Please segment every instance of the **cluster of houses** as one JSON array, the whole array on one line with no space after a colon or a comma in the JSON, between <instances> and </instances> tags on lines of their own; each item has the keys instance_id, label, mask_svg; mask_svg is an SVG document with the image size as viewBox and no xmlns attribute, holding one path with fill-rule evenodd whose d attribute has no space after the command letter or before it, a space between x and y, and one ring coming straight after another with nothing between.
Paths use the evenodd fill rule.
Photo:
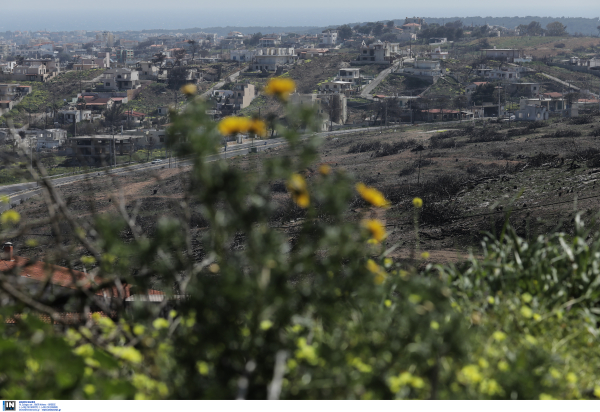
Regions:
<instances>
[{"instance_id":1,"label":"cluster of houses","mask_svg":"<svg viewBox=\"0 0 600 412\"><path fill-rule=\"evenodd\" d=\"M20 149L27 153L34 152L52 152L57 154L75 157L84 164L95 165L110 164L111 155L125 156L142 149L151 150L164 148L166 143L166 130L152 130L116 131L114 135L101 135L69 137L65 129L30 129L18 130L16 134L12 134L8 129L0 129L0 143L12 145L14 149Z\"/></svg>"},{"instance_id":2,"label":"cluster of houses","mask_svg":"<svg viewBox=\"0 0 600 412\"><path fill-rule=\"evenodd\" d=\"M103 69L92 90L81 91L59 111L60 123L67 125L100 119L103 111L134 99L146 83L155 81L170 82L176 73L179 84L222 81L221 67L210 63L229 61L232 67L244 64L249 76L263 77L281 74L305 60L333 53L342 46L355 48L357 56L338 71L337 76L319 84L314 93L303 95L295 94L292 100L300 104L319 104L324 117L324 125L344 124L348 120L347 99L360 93L375 79L364 74L369 65L386 66L396 73L434 83L448 74L444 62L450 58L447 38L429 38L424 42L430 46L428 51L413 51L412 42L418 40L426 23L422 17L407 17L401 25L389 25L385 31L398 41L382 41L371 35L361 34L360 28L355 27L350 38L340 30L330 29L316 35L288 35L273 33L259 37L234 31L222 36L204 32L180 34L141 33L126 39L109 32L77 32L57 38L49 32L14 32L0 33L0 58L18 53L21 57L12 61L0 61L0 115L8 111L32 90L18 82L45 82L67 70ZM544 95L539 84L522 82L528 70L520 64L532 60L519 49L500 49L495 47L481 50L482 57L502 61L502 65L481 65L474 67L471 75L481 80L465 86L468 110L453 111L434 108L426 109L427 120L496 116L504 114L502 106L490 101L476 105L472 100L479 88L493 82L507 92L524 96L516 115L517 121L547 118L551 112L576 112L578 101L568 109L563 96ZM209 112L216 118L237 113L250 105L260 91L249 81L235 81L227 90L212 90L211 99L213 106ZM585 70L595 70L600 64L596 59L582 60L573 58L562 63ZM395 97L405 109L421 96L378 96L376 100ZM128 124L140 124L147 114L127 111ZM72 54L72 61L66 66L57 55L66 52ZM158 114L167 115L168 105L157 107ZM498 35L514 35L497 26Z\"/></svg>"}]
</instances>

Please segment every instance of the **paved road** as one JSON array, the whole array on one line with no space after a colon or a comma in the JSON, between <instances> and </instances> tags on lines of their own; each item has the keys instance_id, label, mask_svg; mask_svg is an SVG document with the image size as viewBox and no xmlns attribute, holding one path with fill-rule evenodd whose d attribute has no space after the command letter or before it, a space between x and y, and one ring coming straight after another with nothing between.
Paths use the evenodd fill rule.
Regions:
<instances>
[{"instance_id":1,"label":"paved road","mask_svg":"<svg viewBox=\"0 0 600 412\"><path fill-rule=\"evenodd\" d=\"M381 72L372 82L365 86L360 95L361 97L369 99L373 99L371 93L374 88L379 85L391 71L397 68L400 62L397 62L387 69Z\"/></svg>"},{"instance_id":2,"label":"paved road","mask_svg":"<svg viewBox=\"0 0 600 412\"><path fill-rule=\"evenodd\" d=\"M92 179L104 176L119 176L128 175L151 170L156 170L169 168L169 162L167 158L163 162L157 163L147 163L117 168L106 171L93 172L82 174L57 177L52 179L54 186L61 186L81 181L87 179ZM33 182L0 186L0 195L7 195L9 198L9 204L0 203L0 212L7 210L38 194L40 190L38 183ZM214 161L220 158L226 159L227 158L248 154L251 150L253 143L249 142L230 147L227 150L215 155L207 157L206 161ZM285 139L279 138L262 141L255 141L254 146L258 152L286 144ZM171 161L171 167L184 167L192 165L192 160L173 158Z\"/></svg>"},{"instance_id":3,"label":"paved road","mask_svg":"<svg viewBox=\"0 0 600 412\"><path fill-rule=\"evenodd\" d=\"M563 85L571 88L575 90L580 91L580 88L575 86L572 84L561 80L557 78L547 74L543 73L540 72L541 75L547 78Z\"/></svg>"},{"instance_id":4,"label":"paved road","mask_svg":"<svg viewBox=\"0 0 600 412\"><path fill-rule=\"evenodd\" d=\"M241 70L240 70L227 77L225 81L223 81L219 82L210 88L205 92L200 95L203 97L208 97L213 90L218 89L223 86L226 82L229 82L235 80L240 74Z\"/></svg>"},{"instance_id":5,"label":"paved road","mask_svg":"<svg viewBox=\"0 0 600 412\"><path fill-rule=\"evenodd\" d=\"M94 172L76 175L59 176L52 179L54 186L61 186L81 181L87 179L92 179L107 175L120 176L133 174L146 171L164 169L170 166L167 158L163 162L138 164L130 166L116 168L111 170ZM218 154L206 157L206 161L214 161L218 159L225 159L250 153L252 148L256 148L256 151L262 151L288 144L285 138L274 138L266 140L257 140L254 142L247 142L227 147L227 150L223 150ZM0 195L7 195L9 198L9 204L0 204L0 212L7 210L38 194L40 190L38 183L34 182L22 183L0 186ZM316 134L317 137L337 136L341 135L368 132L376 132L385 129L394 129L399 127L397 124L392 126L372 127L325 132ZM174 158L171 161L172 167L184 167L192 165L192 161L188 159Z\"/></svg>"}]
</instances>

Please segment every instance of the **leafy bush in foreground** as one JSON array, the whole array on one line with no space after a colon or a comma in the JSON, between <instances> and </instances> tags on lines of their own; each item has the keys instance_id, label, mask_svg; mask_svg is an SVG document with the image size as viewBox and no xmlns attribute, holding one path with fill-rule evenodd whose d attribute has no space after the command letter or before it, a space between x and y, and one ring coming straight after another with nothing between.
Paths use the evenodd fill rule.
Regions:
<instances>
[{"instance_id":1,"label":"leafy bush in foreground","mask_svg":"<svg viewBox=\"0 0 600 412\"><path fill-rule=\"evenodd\" d=\"M529 244L512 233L484 242L484 256L457 266L429 266L423 271L395 263L389 256L394 247L385 242L385 227L377 220L348 221L348 205L355 195L349 176L321 165L318 174L307 180L302 174L315 160L318 142L313 136L302 142L297 131L280 128L290 145L290 154L267 160L251 175L224 162L204 160L217 152L221 132L253 127L260 134L260 120L230 119L219 127L208 119L202 102L191 97L183 114L172 113L171 148L194 158L188 192L171 214L158 222L154 238L141 236L124 206L119 216L72 217L48 180L43 179L46 200L56 214L47 222L20 222L14 209L2 215L2 239L15 238L42 224L62 224L72 228L56 238L54 260L72 262L74 250L86 250L85 266L102 281L85 290L80 285L71 290L33 295L12 282L14 275L1 273L2 317L15 323L0 323L0 395L5 398L207 398L476 399L600 398L597 315L600 249L598 240L588 244L581 228L572 240L561 234L538 238ZM279 212L271 200L272 182L285 181L292 201L305 211L294 238L269 224ZM122 300L97 298L92 292L131 285L140 295L151 286L165 291L170 299L154 306L140 300L126 310ZM55 328L40 320L39 313L54 317L59 303L85 312L97 307L112 317L83 317L82 323ZM372 207L388 208L389 204L376 189L359 184L355 188ZM207 227L199 237L190 230L191 204L196 204ZM288 107L289 114L307 124L314 119L311 110ZM203 252L195 259L191 242L199 242ZM423 204L422 199L414 199L416 222ZM134 235L126 240L120 236L126 228Z\"/></svg>"}]
</instances>

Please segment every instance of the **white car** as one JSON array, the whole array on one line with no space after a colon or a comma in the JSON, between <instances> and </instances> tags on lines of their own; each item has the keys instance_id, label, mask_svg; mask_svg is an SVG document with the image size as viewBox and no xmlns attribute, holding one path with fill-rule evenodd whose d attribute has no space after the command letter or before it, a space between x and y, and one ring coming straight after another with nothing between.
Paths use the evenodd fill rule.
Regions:
<instances>
[{"instance_id":1,"label":"white car","mask_svg":"<svg viewBox=\"0 0 600 412\"><path fill-rule=\"evenodd\" d=\"M160 159L156 159L151 162L153 164L161 163L163 161Z\"/></svg>"}]
</instances>

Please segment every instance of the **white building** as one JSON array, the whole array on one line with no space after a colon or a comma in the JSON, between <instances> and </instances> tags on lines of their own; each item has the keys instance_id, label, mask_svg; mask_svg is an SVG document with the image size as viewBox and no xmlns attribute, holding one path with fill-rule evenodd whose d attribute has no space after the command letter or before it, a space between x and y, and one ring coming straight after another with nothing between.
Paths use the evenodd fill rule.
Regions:
<instances>
[{"instance_id":1,"label":"white building","mask_svg":"<svg viewBox=\"0 0 600 412\"><path fill-rule=\"evenodd\" d=\"M374 64L391 63L394 59L399 51L399 43L391 43L378 41L367 46L364 41L360 48L359 56L357 57L357 61L366 64Z\"/></svg>"},{"instance_id":2,"label":"white building","mask_svg":"<svg viewBox=\"0 0 600 412\"><path fill-rule=\"evenodd\" d=\"M47 149L52 149L62 145L66 142L67 134L66 130L60 129L49 129L45 130L40 130L37 134L37 141L36 150Z\"/></svg>"},{"instance_id":3,"label":"white building","mask_svg":"<svg viewBox=\"0 0 600 412\"><path fill-rule=\"evenodd\" d=\"M443 74L440 64L440 60L415 60L413 67L405 67L402 72L409 75L418 76L425 76L434 78L437 77L441 77Z\"/></svg>"},{"instance_id":4,"label":"white building","mask_svg":"<svg viewBox=\"0 0 600 412\"><path fill-rule=\"evenodd\" d=\"M528 121L549 120L549 113L546 107L538 105L527 105L519 110L515 111L515 120L520 121Z\"/></svg>"},{"instance_id":5,"label":"white building","mask_svg":"<svg viewBox=\"0 0 600 412\"><path fill-rule=\"evenodd\" d=\"M262 53L254 57L254 61L252 65L253 70L258 71L266 70L267 71L274 71L278 68L276 67L290 64L294 64L298 58L294 52L294 48L276 48L264 48L260 49Z\"/></svg>"},{"instance_id":6,"label":"white building","mask_svg":"<svg viewBox=\"0 0 600 412\"><path fill-rule=\"evenodd\" d=\"M321 38L321 44L327 45L331 45L332 46L337 44L338 36L338 32L335 30L327 30L327 31L323 33L322 32L320 36Z\"/></svg>"},{"instance_id":7,"label":"white building","mask_svg":"<svg viewBox=\"0 0 600 412\"><path fill-rule=\"evenodd\" d=\"M492 49L484 49L482 50L485 55L485 57L493 59L505 59L510 62L513 62L517 58L521 58L521 51L517 49L498 49L495 47Z\"/></svg>"},{"instance_id":8,"label":"white building","mask_svg":"<svg viewBox=\"0 0 600 412\"><path fill-rule=\"evenodd\" d=\"M359 84L360 80L360 69L358 68L344 68L339 70L338 77L337 75L336 80L342 81L345 82L350 82L354 84Z\"/></svg>"},{"instance_id":9,"label":"white building","mask_svg":"<svg viewBox=\"0 0 600 412\"><path fill-rule=\"evenodd\" d=\"M139 72L137 71L124 68L112 68L104 72L101 79L104 89L113 90L123 90L136 89L141 87L139 79Z\"/></svg>"},{"instance_id":10,"label":"white building","mask_svg":"<svg viewBox=\"0 0 600 412\"><path fill-rule=\"evenodd\" d=\"M449 58L449 53L445 51L442 51L440 47L437 47L434 51L430 53L430 58L434 60L445 60Z\"/></svg>"},{"instance_id":11,"label":"white building","mask_svg":"<svg viewBox=\"0 0 600 412\"><path fill-rule=\"evenodd\" d=\"M263 54L262 53L262 49L257 49L259 50L231 50L230 55L230 59L234 61L246 62L251 61L254 57L254 56Z\"/></svg>"},{"instance_id":12,"label":"white building","mask_svg":"<svg viewBox=\"0 0 600 412\"><path fill-rule=\"evenodd\" d=\"M91 114L91 110L60 110L58 113L63 116L64 123L78 123L82 121L87 121L91 120L92 116Z\"/></svg>"},{"instance_id":13,"label":"white building","mask_svg":"<svg viewBox=\"0 0 600 412\"><path fill-rule=\"evenodd\" d=\"M524 70L520 67L504 67L504 66L499 69L497 68L493 68L482 67L476 70L477 76L478 76L494 80L506 80L512 82L517 80L521 77L520 73Z\"/></svg>"}]
</instances>

